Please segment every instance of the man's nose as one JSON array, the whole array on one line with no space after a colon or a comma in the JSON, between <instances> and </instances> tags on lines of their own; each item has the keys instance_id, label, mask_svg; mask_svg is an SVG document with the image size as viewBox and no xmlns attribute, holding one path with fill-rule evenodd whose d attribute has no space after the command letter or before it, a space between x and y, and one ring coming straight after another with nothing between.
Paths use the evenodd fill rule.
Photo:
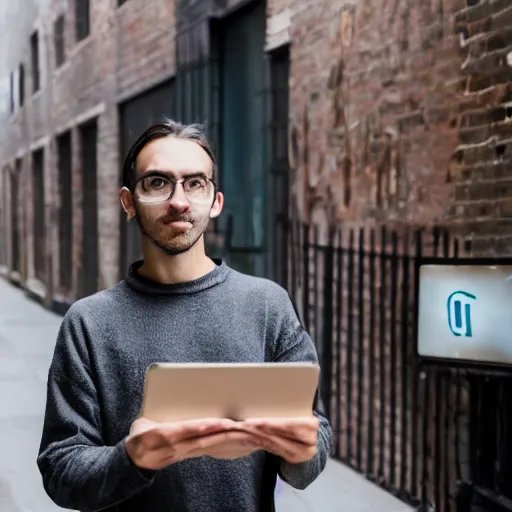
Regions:
<instances>
[{"instance_id":1,"label":"man's nose","mask_svg":"<svg viewBox=\"0 0 512 512\"><path fill-rule=\"evenodd\" d=\"M169 203L170 207L177 211L182 212L187 212L190 208L190 204L181 183L177 183L174 193Z\"/></svg>"}]
</instances>

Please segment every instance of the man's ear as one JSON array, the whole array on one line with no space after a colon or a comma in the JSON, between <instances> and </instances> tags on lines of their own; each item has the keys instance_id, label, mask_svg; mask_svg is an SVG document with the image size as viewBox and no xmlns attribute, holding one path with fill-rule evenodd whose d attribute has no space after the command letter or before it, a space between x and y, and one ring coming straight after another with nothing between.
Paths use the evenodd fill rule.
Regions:
<instances>
[{"instance_id":1,"label":"man's ear","mask_svg":"<svg viewBox=\"0 0 512 512\"><path fill-rule=\"evenodd\" d=\"M127 215L127 220L129 221L135 217L136 215L135 209L133 203L133 196L131 192L124 186L120 191L120 200L121 204Z\"/></svg>"},{"instance_id":2,"label":"man's ear","mask_svg":"<svg viewBox=\"0 0 512 512\"><path fill-rule=\"evenodd\" d=\"M224 197L222 193L221 192L217 192L216 198L214 202L210 211L210 218L214 218L218 217L221 213L223 208L224 201Z\"/></svg>"}]
</instances>

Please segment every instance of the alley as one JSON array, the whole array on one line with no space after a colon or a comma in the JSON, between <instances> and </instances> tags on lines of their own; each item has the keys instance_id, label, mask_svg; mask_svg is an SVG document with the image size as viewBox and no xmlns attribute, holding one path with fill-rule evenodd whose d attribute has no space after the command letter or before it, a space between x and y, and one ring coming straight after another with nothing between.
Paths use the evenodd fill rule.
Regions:
<instances>
[{"instance_id":1,"label":"alley","mask_svg":"<svg viewBox=\"0 0 512 512\"><path fill-rule=\"evenodd\" d=\"M46 379L57 332L61 319L26 297L24 293L0 278L0 506L0 512L55 512L60 509L53 504L44 492L35 461L39 444L45 403ZM277 491L277 512L364 512L376 510L380 512L404 512L411 509L384 491L368 482L360 475L336 462L330 462L326 470L319 480L303 492L296 491L281 483Z\"/></svg>"}]
</instances>

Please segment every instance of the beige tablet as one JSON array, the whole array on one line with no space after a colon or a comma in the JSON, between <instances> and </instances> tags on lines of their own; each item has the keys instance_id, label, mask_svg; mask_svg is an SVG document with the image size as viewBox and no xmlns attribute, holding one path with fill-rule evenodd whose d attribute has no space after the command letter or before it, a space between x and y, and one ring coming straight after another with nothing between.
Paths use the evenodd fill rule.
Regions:
<instances>
[{"instance_id":1,"label":"beige tablet","mask_svg":"<svg viewBox=\"0 0 512 512\"><path fill-rule=\"evenodd\" d=\"M307 417L312 415L314 399L319 379L319 365L310 363L254 363L182 364L158 363L150 366L147 372L145 385L142 416L154 421L163 422L170 422L204 418L228 418L239 420L250 418L291 417Z\"/></svg>"}]
</instances>

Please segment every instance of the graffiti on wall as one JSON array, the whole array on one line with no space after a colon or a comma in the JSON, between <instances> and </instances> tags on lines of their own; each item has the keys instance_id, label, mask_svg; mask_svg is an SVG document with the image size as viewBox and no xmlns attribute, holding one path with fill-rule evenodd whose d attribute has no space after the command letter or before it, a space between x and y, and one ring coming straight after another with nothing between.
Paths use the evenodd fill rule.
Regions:
<instances>
[{"instance_id":1,"label":"graffiti on wall","mask_svg":"<svg viewBox=\"0 0 512 512\"><path fill-rule=\"evenodd\" d=\"M369 1L345 4L339 11L328 57L329 73L320 96L328 104L328 115L317 114L309 96L300 108L300 118L292 122L290 137L290 160L297 179L292 198L304 218L311 219L321 211L328 222L370 219L404 219L409 216L421 214L422 205L426 199L425 190L432 185L434 177L442 185L450 182L450 162L458 144L458 125L453 119L455 99L461 92L452 76L461 70L461 56L456 40L447 38L447 17L442 8L443 2L396 0L381 0L380 7ZM439 216L444 215L450 188L445 186L434 205L426 205ZM446 79L438 69L442 64L447 68Z\"/></svg>"}]
</instances>

